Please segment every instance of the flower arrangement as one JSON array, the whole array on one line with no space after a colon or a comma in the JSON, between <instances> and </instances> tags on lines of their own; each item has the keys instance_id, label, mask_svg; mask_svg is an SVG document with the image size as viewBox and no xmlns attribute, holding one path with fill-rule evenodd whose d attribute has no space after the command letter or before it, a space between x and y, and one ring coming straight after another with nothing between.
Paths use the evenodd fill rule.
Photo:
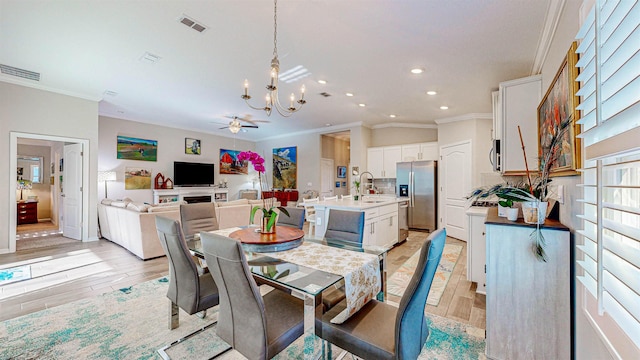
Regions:
<instances>
[{"instance_id":1,"label":"flower arrangement","mask_svg":"<svg viewBox=\"0 0 640 360\"><path fill-rule=\"evenodd\" d=\"M252 208L250 216L250 223L253 223L255 214L258 210L262 210L263 214L262 233L273 233L277 215L276 208L286 215L290 216L287 210L283 206L277 207L275 205L276 199L272 197L267 199L262 198L263 206L256 206ZM264 165L265 160L257 153L250 151L242 151L237 156L238 161L250 161L258 173L258 178L260 186L261 192L269 191L268 181L265 175L266 169Z\"/></svg>"},{"instance_id":2,"label":"flower arrangement","mask_svg":"<svg viewBox=\"0 0 640 360\"><path fill-rule=\"evenodd\" d=\"M507 183L503 184L498 184L490 187L475 189L467 198L471 200L484 199L494 195L506 204L510 202L529 202L534 203L535 212L533 216L536 220L536 230L533 231L530 237L532 241L532 250L535 256L541 261L546 262L547 258L544 248L546 246L546 242L540 230L540 218L544 220L546 213L546 207L540 208L537 206L541 203L547 203L549 195L548 186L551 181L550 177L551 171L559 156L562 146L562 141L572 125L572 117L559 123L549 140L542 148L542 156L540 160L540 168L537 176L532 180L530 171L527 164L526 173L527 181L514 184ZM523 144L523 154L526 162L526 155Z\"/></svg>"},{"instance_id":3,"label":"flower arrangement","mask_svg":"<svg viewBox=\"0 0 640 360\"><path fill-rule=\"evenodd\" d=\"M358 200L359 198L360 190L360 181L356 180L353 181L353 182L355 189L356 194L353 196L354 200Z\"/></svg>"}]
</instances>

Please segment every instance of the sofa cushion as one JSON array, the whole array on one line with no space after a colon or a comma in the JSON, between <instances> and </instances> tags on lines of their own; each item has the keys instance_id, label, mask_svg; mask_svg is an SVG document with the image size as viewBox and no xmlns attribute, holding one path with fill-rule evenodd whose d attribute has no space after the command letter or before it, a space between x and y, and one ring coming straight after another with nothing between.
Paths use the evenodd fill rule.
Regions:
<instances>
[{"instance_id":1,"label":"sofa cushion","mask_svg":"<svg viewBox=\"0 0 640 360\"><path fill-rule=\"evenodd\" d=\"M126 207L127 209L139 212L147 212L150 205L144 203L138 202L130 202Z\"/></svg>"},{"instance_id":2,"label":"sofa cushion","mask_svg":"<svg viewBox=\"0 0 640 360\"><path fill-rule=\"evenodd\" d=\"M114 199L104 198L106 199L102 199L101 204L106 205L111 205L113 201L115 201Z\"/></svg>"},{"instance_id":3,"label":"sofa cushion","mask_svg":"<svg viewBox=\"0 0 640 360\"><path fill-rule=\"evenodd\" d=\"M129 203L124 201L118 200L114 201L112 201L110 205L114 207L122 208L126 208L128 204Z\"/></svg>"},{"instance_id":4,"label":"sofa cushion","mask_svg":"<svg viewBox=\"0 0 640 360\"><path fill-rule=\"evenodd\" d=\"M151 206L146 210L150 213L164 212L171 211L179 210L180 206L179 204L171 204L170 206L166 205L157 205Z\"/></svg>"},{"instance_id":5,"label":"sofa cushion","mask_svg":"<svg viewBox=\"0 0 640 360\"><path fill-rule=\"evenodd\" d=\"M239 200L235 200L226 202L216 202L216 206L223 207L230 206L245 205L249 203L249 200L245 199L237 199Z\"/></svg>"}]
</instances>

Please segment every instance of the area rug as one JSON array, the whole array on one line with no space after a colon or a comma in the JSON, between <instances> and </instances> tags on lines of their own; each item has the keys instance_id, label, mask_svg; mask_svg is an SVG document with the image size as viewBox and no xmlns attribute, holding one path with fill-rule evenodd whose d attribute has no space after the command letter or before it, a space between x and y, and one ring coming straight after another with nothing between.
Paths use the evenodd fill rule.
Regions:
<instances>
[{"instance_id":1,"label":"area rug","mask_svg":"<svg viewBox=\"0 0 640 360\"><path fill-rule=\"evenodd\" d=\"M47 247L60 245L70 243L79 243L81 241L57 235L53 236L31 237L27 238L23 238L16 241L16 250L19 251L31 249Z\"/></svg>"},{"instance_id":2,"label":"area rug","mask_svg":"<svg viewBox=\"0 0 640 360\"><path fill-rule=\"evenodd\" d=\"M81 300L16 318L0 322L0 359L160 359L157 349L215 321L217 317L216 307L203 319L180 312L180 327L168 331L168 301L165 296L168 286L166 279L158 279L87 299ZM444 318L427 314L431 332L427 343L419 359L481 359L484 351L484 331ZM215 335L214 326L180 344L168 352L175 359L199 360L209 358L228 346ZM277 359L304 359L304 340L300 339L278 355ZM231 351L224 354L220 359L244 359L238 352ZM334 350L336 357L339 352Z\"/></svg>"},{"instance_id":3,"label":"area rug","mask_svg":"<svg viewBox=\"0 0 640 360\"><path fill-rule=\"evenodd\" d=\"M460 255L462 249L462 245L450 244L445 244L441 260L438 266L428 297L427 304L437 306L449 280L454 267ZM390 295L402 296L414 272L421 251L419 250L397 269L388 280L387 291Z\"/></svg>"},{"instance_id":4,"label":"area rug","mask_svg":"<svg viewBox=\"0 0 640 360\"><path fill-rule=\"evenodd\" d=\"M27 280L31 278L31 265L22 265L24 266L15 267L4 269L0 269L0 286L8 285L7 284L24 280Z\"/></svg>"}]
</instances>

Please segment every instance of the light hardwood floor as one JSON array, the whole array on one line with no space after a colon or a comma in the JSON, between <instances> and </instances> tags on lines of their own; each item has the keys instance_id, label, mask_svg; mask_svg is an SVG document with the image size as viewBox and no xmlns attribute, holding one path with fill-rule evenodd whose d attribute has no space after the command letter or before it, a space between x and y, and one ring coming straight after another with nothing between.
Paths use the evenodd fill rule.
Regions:
<instances>
[{"instance_id":1,"label":"light hardwood floor","mask_svg":"<svg viewBox=\"0 0 640 360\"><path fill-rule=\"evenodd\" d=\"M102 240L85 244L81 242L21 251L11 254L0 255L0 267L4 268L30 264L32 269L32 279L10 284L0 287L0 321L5 320L92 296L126 287L157 278L168 274L168 265L166 257L142 261L125 249L106 240ZM466 243L449 237L446 242L462 244L463 248L438 307L428 305L428 312L456 320L480 328L485 329L485 297L475 293L475 285L466 280ZM389 276L413 254L419 249L428 234L411 231L409 240L391 250L388 256L388 272ZM390 301L399 301L399 297L389 296Z\"/></svg>"}]
</instances>

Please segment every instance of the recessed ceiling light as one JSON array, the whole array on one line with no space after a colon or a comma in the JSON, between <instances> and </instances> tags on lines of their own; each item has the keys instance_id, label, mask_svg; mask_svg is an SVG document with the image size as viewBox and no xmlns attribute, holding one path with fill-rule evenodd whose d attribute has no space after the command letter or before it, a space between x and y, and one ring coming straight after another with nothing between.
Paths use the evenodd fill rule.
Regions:
<instances>
[{"instance_id":1,"label":"recessed ceiling light","mask_svg":"<svg viewBox=\"0 0 640 360\"><path fill-rule=\"evenodd\" d=\"M367 104L361 103L359 104L358 105L358 106L363 107L367 106L365 105Z\"/></svg>"},{"instance_id":2,"label":"recessed ceiling light","mask_svg":"<svg viewBox=\"0 0 640 360\"><path fill-rule=\"evenodd\" d=\"M450 108L447 106L440 106L441 111L442 110L446 110Z\"/></svg>"},{"instance_id":3,"label":"recessed ceiling light","mask_svg":"<svg viewBox=\"0 0 640 360\"><path fill-rule=\"evenodd\" d=\"M349 97L353 97L355 95L352 93L347 92L345 95Z\"/></svg>"},{"instance_id":4,"label":"recessed ceiling light","mask_svg":"<svg viewBox=\"0 0 640 360\"><path fill-rule=\"evenodd\" d=\"M390 118L394 118L397 116L394 114L390 114L389 116Z\"/></svg>"},{"instance_id":5,"label":"recessed ceiling light","mask_svg":"<svg viewBox=\"0 0 640 360\"><path fill-rule=\"evenodd\" d=\"M420 68L413 68L415 69L411 69L411 73L416 74L420 74L424 72L424 69Z\"/></svg>"},{"instance_id":6,"label":"recessed ceiling light","mask_svg":"<svg viewBox=\"0 0 640 360\"><path fill-rule=\"evenodd\" d=\"M432 96L437 94L437 92L435 91L427 91L427 95L431 95Z\"/></svg>"},{"instance_id":7,"label":"recessed ceiling light","mask_svg":"<svg viewBox=\"0 0 640 360\"><path fill-rule=\"evenodd\" d=\"M318 80L318 83L322 84L326 84L328 82L325 80Z\"/></svg>"}]
</instances>

